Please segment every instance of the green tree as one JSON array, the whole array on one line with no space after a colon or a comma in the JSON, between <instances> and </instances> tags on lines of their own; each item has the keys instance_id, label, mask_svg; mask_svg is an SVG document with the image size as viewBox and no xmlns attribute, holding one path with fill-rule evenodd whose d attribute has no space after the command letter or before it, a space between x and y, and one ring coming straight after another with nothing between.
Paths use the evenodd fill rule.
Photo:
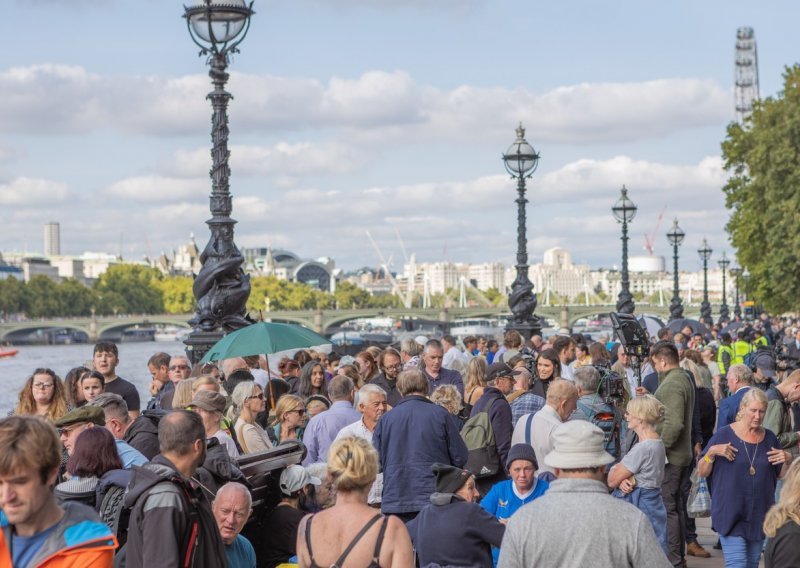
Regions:
<instances>
[{"instance_id":1,"label":"green tree","mask_svg":"<svg viewBox=\"0 0 800 568\"><path fill-rule=\"evenodd\" d=\"M59 316L85 316L91 314L91 308L97 304L96 297L93 291L75 278L68 278L59 283L57 287L61 308Z\"/></svg>"},{"instance_id":2,"label":"green tree","mask_svg":"<svg viewBox=\"0 0 800 568\"><path fill-rule=\"evenodd\" d=\"M733 123L728 126L726 138L722 144L724 167L730 176L724 188L727 206L732 212L727 228L741 266L747 268L751 275L749 287L751 295L770 311L783 312L800 308L800 281L797 277L797 267L800 263L800 129L800 66L795 65L785 69L783 90L777 95L754 103L752 113L744 125Z\"/></svg>"},{"instance_id":3,"label":"green tree","mask_svg":"<svg viewBox=\"0 0 800 568\"><path fill-rule=\"evenodd\" d=\"M365 290L352 283L345 281L338 284L334 295L336 303L340 309L360 308L367 307L370 301L370 294Z\"/></svg>"},{"instance_id":4,"label":"green tree","mask_svg":"<svg viewBox=\"0 0 800 568\"><path fill-rule=\"evenodd\" d=\"M10 277L0 281L0 314L11 314L22 313L26 311L26 305L25 286L23 282L13 277Z\"/></svg>"},{"instance_id":5,"label":"green tree","mask_svg":"<svg viewBox=\"0 0 800 568\"><path fill-rule=\"evenodd\" d=\"M161 292L164 308L167 313L174 314L188 314L193 312L195 308L195 301L192 288L193 278L186 276L174 276L165 278L157 282L157 286Z\"/></svg>"},{"instance_id":6,"label":"green tree","mask_svg":"<svg viewBox=\"0 0 800 568\"><path fill-rule=\"evenodd\" d=\"M157 269L144 266L128 264L112 265L107 271L100 276L95 286L104 313L154 314L164 312L163 296L159 284L163 277Z\"/></svg>"},{"instance_id":7,"label":"green tree","mask_svg":"<svg viewBox=\"0 0 800 568\"><path fill-rule=\"evenodd\" d=\"M56 317L62 315L62 306L57 285L53 279L43 275L38 275L32 277L25 286L25 303L27 307L26 312L28 316L33 318L46 317Z\"/></svg>"}]
</instances>

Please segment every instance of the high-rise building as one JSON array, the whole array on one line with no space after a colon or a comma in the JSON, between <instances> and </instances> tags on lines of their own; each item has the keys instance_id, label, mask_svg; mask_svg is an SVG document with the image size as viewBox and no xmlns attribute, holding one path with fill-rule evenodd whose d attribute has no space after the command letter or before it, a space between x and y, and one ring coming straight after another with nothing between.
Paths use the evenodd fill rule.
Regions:
<instances>
[{"instance_id":1,"label":"high-rise building","mask_svg":"<svg viewBox=\"0 0 800 568\"><path fill-rule=\"evenodd\" d=\"M57 256L61 254L60 247L60 224L57 222L49 222L44 225L44 255L48 257L53 256Z\"/></svg>"}]
</instances>

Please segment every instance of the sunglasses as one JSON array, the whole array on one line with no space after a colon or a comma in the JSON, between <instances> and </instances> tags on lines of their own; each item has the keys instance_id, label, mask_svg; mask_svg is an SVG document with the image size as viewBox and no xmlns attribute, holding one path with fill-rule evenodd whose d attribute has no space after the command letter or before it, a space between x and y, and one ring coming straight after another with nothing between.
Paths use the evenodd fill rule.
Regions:
<instances>
[{"instance_id":1,"label":"sunglasses","mask_svg":"<svg viewBox=\"0 0 800 568\"><path fill-rule=\"evenodd\" d=\"M259 393L259 394L247 397L248 400L256 398L263 401L264 397L263 393Z\"/></svg>"},{"instance_id":2,"label":"sunglasses","mask_svg":"<svg viewBox=\"0 0 800 568\"><path fill-rule=\"evenodd\" d=\"M170 371L181 370L185 370L191 368L187 365L173 365L175 366L170 366L169 369Z\"/></svg>"},{"instance_id":3,"label":"sunglasses","mask_svg":"<svg viewBox=\"0 0 800 568\"><path fill-rule=\"evenodd\" d=\"M288 411L287 414L290 413L294 412L298 413L299 416L302 416L306 414L306 410L304 409L296 409L294 410Z\"/></svg>"}]
</instances>

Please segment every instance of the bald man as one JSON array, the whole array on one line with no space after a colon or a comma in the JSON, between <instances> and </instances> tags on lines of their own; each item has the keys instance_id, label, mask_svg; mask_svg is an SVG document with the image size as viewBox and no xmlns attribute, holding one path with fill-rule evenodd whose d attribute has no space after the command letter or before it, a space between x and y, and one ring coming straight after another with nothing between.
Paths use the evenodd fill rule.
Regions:
<instances>
[{"instance_id":1,"label":"bald man","mask_svg":"<svg viewBox=\"0 0 800 568\"><path fill-rule=\"evenodd\" d=\"M212 505L212 509L225 549L229 568L256 568L256 556L252 544L240 534L252 511L252 500L249 490L241 483L229 482L219 489Z\"/></svg>"}]
</instances>

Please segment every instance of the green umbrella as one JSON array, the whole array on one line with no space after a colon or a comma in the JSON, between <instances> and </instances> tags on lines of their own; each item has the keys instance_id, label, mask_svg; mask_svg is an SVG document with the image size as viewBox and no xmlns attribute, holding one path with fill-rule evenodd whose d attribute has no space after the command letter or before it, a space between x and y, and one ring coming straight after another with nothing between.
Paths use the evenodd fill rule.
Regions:
<instances>
[{"instance_id":1,"label":"green umbrella","mask_svg":"<svg viewBox=\"0 0 800 568\"><path fill-rule=\"evenodd\" d=\"M258 322L230 333L219 341L206 353L201 362L217 361L228 358L277 353L285 350L306 348L332 343L327 338L299 325L264 322Z\"/></svg>"}]
</instances>

